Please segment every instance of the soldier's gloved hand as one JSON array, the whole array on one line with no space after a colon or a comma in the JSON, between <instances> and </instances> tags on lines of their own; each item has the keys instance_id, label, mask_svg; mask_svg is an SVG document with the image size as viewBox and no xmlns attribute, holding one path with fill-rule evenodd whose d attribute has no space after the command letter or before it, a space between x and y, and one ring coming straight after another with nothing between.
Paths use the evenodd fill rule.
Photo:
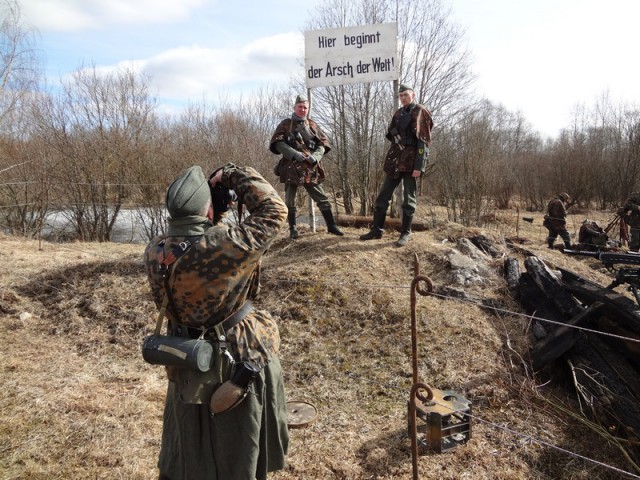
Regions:
<instances>
[{"instance_id":1,"label":"soldier's gloved hand","mask_svg":"<svg viewBox=\"0 0 640 480\"><path fill-rule=\"evenodd\" d=\"M308 162L312 165L314 165L321 160L325 152L325 150L324 146L320 145L313 152L307 159Z\"/></svg>"},{"instance_id":2,"label":"soldier's gloved hand","mask_svg":"<svg viewBox=\"0 0 640 480\"><path fill-rule=\"evenodd\" d=\"M292 158L292 160L295 162L302 162L306 160L307 158L305 155L300 152L295 152Z\"/></svg>"}]
</instances>

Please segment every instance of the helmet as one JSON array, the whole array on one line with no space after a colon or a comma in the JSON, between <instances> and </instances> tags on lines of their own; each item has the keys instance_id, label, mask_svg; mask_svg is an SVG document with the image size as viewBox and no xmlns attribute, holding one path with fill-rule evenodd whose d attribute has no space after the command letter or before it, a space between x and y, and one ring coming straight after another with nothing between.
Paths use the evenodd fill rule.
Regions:
<instances>
[{"instance_id":1,"label":"helmet","mask_svg":"<svg viewBox=\"0 0 640 480\"><path fill-rule=\"evenodd\" d=\"M563 193L559 193L558 196L559 198L566 202L569 201L570 197L568 193L562 192Z\"/></svg>"}]
</instances>

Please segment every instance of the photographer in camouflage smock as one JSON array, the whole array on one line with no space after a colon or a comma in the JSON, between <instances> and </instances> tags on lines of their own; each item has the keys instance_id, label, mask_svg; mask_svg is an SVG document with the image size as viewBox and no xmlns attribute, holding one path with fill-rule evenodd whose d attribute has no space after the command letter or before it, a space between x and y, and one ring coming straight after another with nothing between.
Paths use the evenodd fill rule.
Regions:
<instances>
[{"instance_id":1,"label":"photographer in camouflage smock","mask_svg":"<svg viewBox=\"0 0 640 480\"><path fill-rule=\"evenodd\" d=\"M286 219L286 207L272 186L255 169L227 164L207 180L199 166L186 169L170 186L166 195L166 205L170 216L167 234L153 239L145 249L144 260L154 300L169 321L166 338L202 339L214 346L212 368L202 371L166 366L169 381L165 404L161 447L158 464L161 480L265 480L268 472L284 468L288 443L287 419L283 375L279 360L280 339L277 325L269 313L252 308L251 300L257 294L260 260L278 234ZM212 195L219 191L225 194L232 189L250 213L238 226L217 221L226 205L212 207ZM216 195L213 204L220 205Z\"/></svg>"},{"instance_id":2,"label":"photographer in camouflage smock","mask_svg":"<svg viewBox=\"0 0 640 480\"><path fill-rule=\"evenodd\" d=\"M280 122L271 138L269 148L272 153L282 155L275 168L274 172L285 185L285 200L288 210L288 221L290 229L290 239L296 239L299 235L296 224L296 194L299 186L303 186L316 204L324 218L328 233L340 236L345 235L336 225L329 200L321 185L325 178L325 174L321 164L321 159L331 148L328 138L314 121L307 117L309 106L307 98L301 94L295 98L294 111L290 118L285 119Z\"/></svg>"}]
</instances>

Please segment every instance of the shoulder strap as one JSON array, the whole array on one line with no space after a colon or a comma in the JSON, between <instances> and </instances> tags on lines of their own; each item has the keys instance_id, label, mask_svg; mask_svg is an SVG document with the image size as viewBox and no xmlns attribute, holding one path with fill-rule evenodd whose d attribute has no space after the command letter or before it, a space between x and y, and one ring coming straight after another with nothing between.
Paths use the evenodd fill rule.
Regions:
<instances>
[{"instance_id":1,"label":"shoulder strap","mask_svg":"<svg viewBox=\"0 0 640 480\"><path fill-rule=\"evenodd\" d=\"M173 283L173 276L178 262L186 252L192 245L191 241L185 240L174 247L169 254L164 257L160 265L160 269L165 286L165 293L158 316L156 324L155 334L160 335L163 321L166 314L166 309L170 300L172 301L171 294L171 290ZM171 269L169 273L169 268Z\"/></svg>"}]
</instances>

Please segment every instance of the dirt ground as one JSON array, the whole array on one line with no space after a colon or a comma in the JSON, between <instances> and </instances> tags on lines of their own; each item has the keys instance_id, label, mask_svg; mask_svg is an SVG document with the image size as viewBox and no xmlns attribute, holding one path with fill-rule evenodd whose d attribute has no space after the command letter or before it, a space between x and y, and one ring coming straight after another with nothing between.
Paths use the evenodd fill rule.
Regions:
<instances>
[{"instance_id":1,"label":"dirt ground","mask_svg":"<svg viewBox=\"0 0 640 480\"><path fill-rule=\"evenodd\" d=\"M361 243L357 237L367 230L345 226L342 239L301 225L301 237L292 243L284 231L264 258L261 295L256 304L278 319L283 345L282 356L288 400L307 401L317 407L318 417L308 428L292 429L287 469L271 474L271 479L412 479L411 443L407 430L407 404L412 383L411 348L411 285L417 261L420 274L430 277L436 289L453 283L445 254L456 247L458 239L481 233L495 240L508 255L523 259L504 245L504 238L516 238L553 268L561 266L606 286L611 278L595 261L566 256L546 248L542 215L514 211L496 212L483 228L470 229L448 222L445 214L423 206L418 215L431 229L416 233L405 248L394 247L397 232L385 232L384 239ZM0 351L0 480L105 479L155 479L166 381L163 368L144 363L140 351L142 339L153 331L156 315L142 267L143 245L81 243L55 244L0 236L0 334L5 346ZM578 402L560 363L555 371L532 373L528 359L532 321L509 296L502 272L503 258L490 259L482 283L465 286L465 291L501 305L498 310L446 295L417 296L416 307L419 380L436 389L451 390L471 401L472 439L443 454L426 449L422 433L418 459L419 478L458 479L602 479L639 478L640 472L616 445L604 439L580 412ZM568 217L572 234L587 215L605 226L613 216L606 212L584 212ZM522 216L535 218L532 223L522 221Z\"/></svg>"}]
</instances>

